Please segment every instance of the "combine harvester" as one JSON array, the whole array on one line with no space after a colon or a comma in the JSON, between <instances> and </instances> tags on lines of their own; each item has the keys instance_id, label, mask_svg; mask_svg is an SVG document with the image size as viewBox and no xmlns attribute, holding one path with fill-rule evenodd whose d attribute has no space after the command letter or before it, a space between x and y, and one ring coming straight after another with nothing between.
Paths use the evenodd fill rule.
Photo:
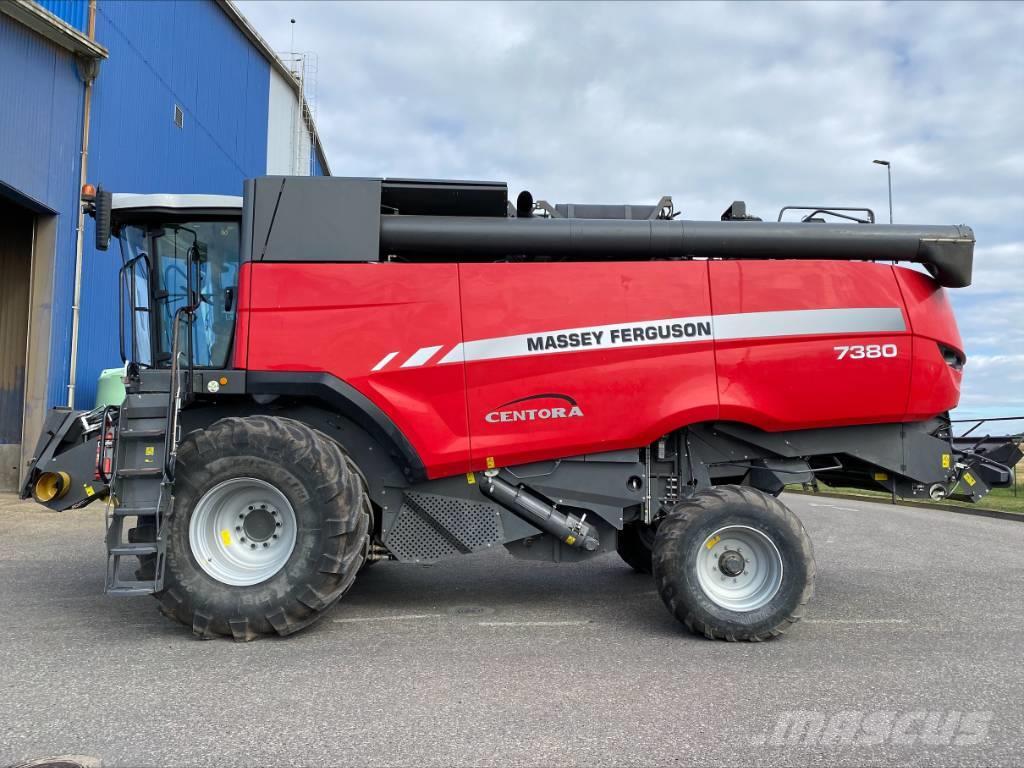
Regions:
<instances>
[{"instance_id":1,"label":"combine harvester","mask_svg":"<svg viewBox=\"0 0 1024 768\"><path fill-rule=\"evenodd\" d=\"M885 490L909 499L982 498L991 487L1007 485L1020 452L1012 442L983 454L955 449L948 414L958 401L965 354L944 290L970 285L974 238L967 226L878 226L869 210L813 209L799 222L762 222L735 202L718 221L680 221L668 197L653 206L551 205L521 194L513 207L503 183L327 178L267 177L246 182L243 197L88 194L100 250L116 235L121 247L121 341L127 397L119 408L50 412L21 492L56 511L107 499L108 593L156 595L164 613L204 636L290 635L315 621L350 588L362 567L380 558L423 563L503 545L518 558L577 562L615 550L637 571L652 572L664 603L685 626L712 639L763 640L783 633L803 615L816 570L810 542L798 518L777 498L786 483L805 482Z\"/></svg>"}]
</instances>

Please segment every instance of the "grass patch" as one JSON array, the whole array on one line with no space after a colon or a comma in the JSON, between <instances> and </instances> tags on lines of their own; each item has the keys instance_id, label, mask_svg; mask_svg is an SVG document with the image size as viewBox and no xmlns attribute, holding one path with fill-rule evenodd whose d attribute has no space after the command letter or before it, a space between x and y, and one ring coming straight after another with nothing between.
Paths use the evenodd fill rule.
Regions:
<instances>
[{"instance_id":1,"label":"grass patch","mask_svg":"<svg viewBox=\"0 0 1024 768\"><path fill-rule=\"evenodd\" d=\"M1018 484L1015 496L1013 488L995 488L977 504L948 500L937 503L941 506L975 508L995 510L1014 513L1024 515L1024 484ZM821 495L826 496L831 493L860 496L873 500L884 502L891 501L891 494L885 492L839 487L831 487L820 483ZM904 500L897 498L898 502L909 505L922 504L935 504L935 502ZM803 487L798 484L787 486L788 490L800 491Z\"/></svg>"}]
</instances>

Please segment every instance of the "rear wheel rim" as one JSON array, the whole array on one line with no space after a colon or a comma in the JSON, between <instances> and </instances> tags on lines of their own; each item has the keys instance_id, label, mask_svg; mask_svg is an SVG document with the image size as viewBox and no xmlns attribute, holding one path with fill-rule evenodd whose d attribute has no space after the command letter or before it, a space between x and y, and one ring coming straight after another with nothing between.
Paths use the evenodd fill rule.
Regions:
<instances>
[{"instance_id":1,"label":"rear wheel rim","mask_svg":"<svg viewBox=\"0 0 1024 768\"><path fill-rule=\"evenodd\" d=\"M250 586L266 581L280 571L288 561L294 549L297 535L297 523L293 507L283 493L271 484L255 478L241 477L224 481L204 493L194 508L189 527L189 540L192 553L201 569L217 581L232 586Z\"/></svg>"},{"instance_id":2,"label":"rear wheel rim","mask_svg":"<svg viewBox=\"0 0 1024 768\"><path fill-rule=\"evenodd\" d=\"M775 597L782 585L784 571L782 558L776 545L767 534L751 526L734 525L721 527L708 536L700 546L696 561L697 580L704 594L716 605L735 612L747 612L756 610L766 605Z\"/></svg>"}]
</instances>

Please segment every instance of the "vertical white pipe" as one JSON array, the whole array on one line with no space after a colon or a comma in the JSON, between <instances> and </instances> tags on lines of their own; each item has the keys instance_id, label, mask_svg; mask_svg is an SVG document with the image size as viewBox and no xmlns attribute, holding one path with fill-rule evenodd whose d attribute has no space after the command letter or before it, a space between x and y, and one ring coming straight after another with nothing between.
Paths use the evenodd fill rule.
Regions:
<instances>
[{"instance_id":1,"label":"vertical white pipe","mask_svg":"<svg viewBox=\"0 0 1024 768\"><path fill-rule=\"evenodd\" d=\"M84 245L85 213L84 208L80 203L78 213L76 235L76 253L74 273L74 289L73 294L69 373L67 389L67 407L74 408L77 373L78 342L79 332L81 289ZM80 161L80 170L79 191L85 185L87 178L87 166L91 108L91 97L92 79L87 79L84 84L83 116ZM87 33L90 39L95 39L95 26L96 0L89 0Z\"/></svg>"}]
</instances>

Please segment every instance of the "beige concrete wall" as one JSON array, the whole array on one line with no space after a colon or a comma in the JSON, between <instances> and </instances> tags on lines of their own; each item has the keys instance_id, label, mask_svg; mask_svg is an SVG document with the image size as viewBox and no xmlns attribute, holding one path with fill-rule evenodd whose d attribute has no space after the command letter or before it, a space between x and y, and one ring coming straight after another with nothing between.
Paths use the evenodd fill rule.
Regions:
<instances>
[{"instance_id":1,"label":"beige concrete wall","mask_svg":"<svg viewBox=\"0 0 1024 768\"><path fill-rule=\"evenodd\" d=\"M47 411L47 384L49 371L54 262L55 258L58 217L54 215L38 215L36 219L30 290L29 321L21 462L21 474L35 448Z\"/></svg>"}]
</instances>

